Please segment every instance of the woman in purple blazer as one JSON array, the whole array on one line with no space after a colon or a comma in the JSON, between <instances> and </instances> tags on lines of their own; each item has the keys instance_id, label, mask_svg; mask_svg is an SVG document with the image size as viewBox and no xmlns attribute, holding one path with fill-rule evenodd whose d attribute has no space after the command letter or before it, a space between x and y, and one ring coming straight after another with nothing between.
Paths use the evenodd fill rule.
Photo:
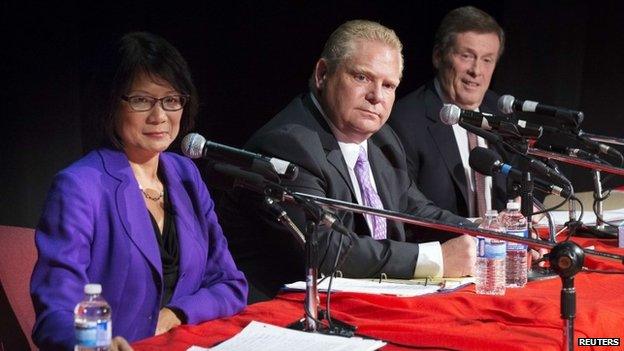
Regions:
<instances>
[{"instance_id":1,"label":"woman in purple blazer","mask_svg":"<svg viewBox=\"0 0 624 351\"><path fill-rule=\"evenodd\" d=\"M237 313L246 305L247 287L245 277L235 266L214 210L214 204L196 166L187 158L165 151L179 135L191 129L197 109L197 96L185 61L176 49L163 39L148 33L129 33L120 40L108 78L101 117L104 146L93 151L56 175L36 231L36 243L39 255L31 280L31 292L37 316L32 339L42 350L70 350L74 348L73 309L83 297L83 286L88 283L101 283L104 297L112 307L113 349L130 349L127 343L162 333L182 323L194 324Z\"/></svg>"}]
</instances>

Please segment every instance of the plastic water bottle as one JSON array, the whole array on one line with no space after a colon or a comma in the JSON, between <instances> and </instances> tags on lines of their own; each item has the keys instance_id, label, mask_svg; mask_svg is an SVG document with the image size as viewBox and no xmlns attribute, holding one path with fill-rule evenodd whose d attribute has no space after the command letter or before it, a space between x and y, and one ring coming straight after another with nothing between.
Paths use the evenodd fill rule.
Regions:
<instances>
[{"instance_id":1,"label":"plastic water bottle","mask_svg":"<svg viewBox=\"0 0 624 351\"><path fill-rule=\"evenodd\" d=\"M624 248L624 221L622 222L621 222L618 228L618 247L620 248Z\"/></svg>"},{"instance_id":2,"label":"plastic water bottle","mask_svg":"<svg viewBox=\"0 0 624 351\"><path fill-rule=\"evenodd\" d=\"M524 244L509 242L507 244L506 273L506 285L508 288L523 287L527 284L527 261L528 255L527 246ZM507 205L507 210L501 213L500 219L501 223L506 229L507 234L528 238L527 219L520 213L520 203L510 201Z\"/></svg>"},{"instance_id":3,"label":"plastic water bottle","mask_svg":"<svg viewBox=\"0 0 624 351\"><path fill-rule=\"evenodd\" d=\"M102 351L109 350L112 337L112 332L111 309L107 302L101 296L102 288L100 284L87 284L84 288L85 298L75 307L74 314L74 322L76 342L75 351Z\"/></svg>"},{"instance_id":4,"label":"plastic water bottle","mask_svg":"<svg viewBox=\"0 0 624 351\"><path fill-rule=\"evenodd\" d=\"M476 294L501 295L505 295L505 274L506 242L499 240L488 238L478 237L476 268ZM498 219L498 214L496 210L488 210L482 223L479 228L492 231L504 232L505 228L500 223Z\"/></svg>"}]
</instances>

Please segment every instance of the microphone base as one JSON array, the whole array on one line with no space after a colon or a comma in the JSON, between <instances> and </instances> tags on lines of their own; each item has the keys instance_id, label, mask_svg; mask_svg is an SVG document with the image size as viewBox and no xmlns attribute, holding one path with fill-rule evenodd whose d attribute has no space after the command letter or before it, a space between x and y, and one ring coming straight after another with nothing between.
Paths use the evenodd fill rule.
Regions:
<instances>
[{"instance_id":1,"label":"microphone base","mask_svg":"<svg viewBox=\"0 0 624 351\"><path fill-rule=\"evenodd\" d=\"M593 237L601 239L616 239L618 236L618 228L606 225L604 226L587 226L583 225L577 229L574 236L585 237Z\"/></svg>"},{"instance_id":2,"label":"microphone base","mask_svg":"<svg viewBox=\"0 0 624 351\"><path fill-rule=\"evenodd\" d=\"M330 326L319 324L313 332L326 335L330 335L346 337L350 338L355 335L356 327L334 318L332 317ZM309 332L305 325L305 318L290 324L286 327L289 329ZM323 309L318 311L319 320L323 321L328 322L324 317L324 313Z\"/></svg>"}]
</instances>

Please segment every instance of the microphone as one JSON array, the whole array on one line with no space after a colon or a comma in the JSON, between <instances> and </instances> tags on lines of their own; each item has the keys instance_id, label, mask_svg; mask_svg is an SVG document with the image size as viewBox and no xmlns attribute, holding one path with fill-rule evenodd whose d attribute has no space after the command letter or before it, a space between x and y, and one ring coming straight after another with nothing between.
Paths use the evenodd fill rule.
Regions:
<instances>
[{"instance_id":1,"label":"microphone","mask_svg":"<svg viewBox=\"0 0 624 351\"><path fill-rule=\"evenodd\" d=\"M469 164L472 169L482 174L491 176L497 173L501 173L508 177L509 177L516 181L522 181L522 172L514 168L510 165L504 163L499 159L497 154L487 148L477 147L470 152L469 159ZM533 178L533 181L536 187L550 194L561 196L566 198L572 195L571 187L567 186L564 188L551 184L539 178Z\"/></svg>"},{"instance_id":2,"label":"microphone","mask_svg":"<svg viewBox=\"0 0 624 351\"><path fill-rule=\"evenodd\" d=\"M190 133L183 138L182 145L182 152L188 157L192 159L203 158L208 158L217 160L238 166L247 168L261 172L269 166L271 170L282 178L289 180L295 180L298 174L298 167L292 163L280 159L267 157L263 155L208 141L202 135L195 133Z\"/></svg>"},{"instance_id":3,"label":"microphone","mask_svg":"<svg viewBox=\"0 0 624 351\"><path fill-rule=\"evenodd\" d=\"M578 134L578 139L589 149L596 153L600 153L622 159L622 154L616 149L603 143L592 140L587 137L583 135L582 131Z\"/></svg>"},{"instance_id":4,"label":"microphone","mask_svg":"<svg viewBox=\"0 0 624 351\"><path fill-rule=\"evenodd\" d=\"M512 95L502 95L498 101L498 107L501 112L505 114L510 114L514 111L536 113L557 118L562 119L569 125L576 127L580 125L584 118L583 112L566 109L564 108L551 106L528 100L523 101L515 99Z\"/></svg>"},{"instance_id":5,"label":"microphone","mask_svg":"<svg viewBox=\"0 0 624 351\"><path fill-rule=\"evenodd\" d=\"M461 121L487 130L495 129L501 132L509 132L511 127L513 134L520 134L520 136L532 139L537 139L542 135L543 129L541 126L535 125L522 120L517 120L509 116L497 116L492 114L468 110L464 110L453 104L444 104L439 114L441 120L444 124L451 125L456 124Z\"/></svg>"}]
</instances>

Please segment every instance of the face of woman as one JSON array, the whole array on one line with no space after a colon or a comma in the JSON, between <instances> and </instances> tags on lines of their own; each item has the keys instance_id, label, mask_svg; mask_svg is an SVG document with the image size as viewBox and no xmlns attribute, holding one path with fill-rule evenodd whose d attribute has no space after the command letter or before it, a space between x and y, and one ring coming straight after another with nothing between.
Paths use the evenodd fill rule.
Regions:
<instances>
[{"instance_id":1,"label":"face of woman","mask_svg":"<svg viewBox=\"0 0 624 351\"><path fill-rule=\"evenodd\" d=\"M167 105L171 98L158 101L147 111L138 111L133 109L130 101L122 101L116 120L116 131L122 142L125 153L131 158L151 158L166 150L178 135L183 110L169 111L163 109L163 102ZM140 102L144 105L146 101L168 97L176 98L182 94L176 91L168 82L155 76L142 73L137 75L130 89L126 95L128 99Z\"/></svg>"}]
</instances>

